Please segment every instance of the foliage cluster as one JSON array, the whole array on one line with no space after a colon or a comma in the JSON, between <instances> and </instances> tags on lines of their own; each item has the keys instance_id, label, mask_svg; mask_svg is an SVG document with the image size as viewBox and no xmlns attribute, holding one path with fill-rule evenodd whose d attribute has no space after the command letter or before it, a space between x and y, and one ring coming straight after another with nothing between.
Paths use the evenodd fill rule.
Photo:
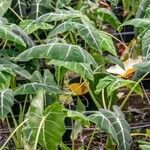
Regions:
<instances>
[{"instance_id":1,"label":"foliage cluster","mask_svg":"<svg viewBox=\"0 0 150 150\"><path fill-rule=\"evenodd\" d=\"M56 2L52 0L0 0L0 54L0 117L7 125L9 129L10 135L0 149L9 149L8 141L12 140L15 149L38 150L36 149L55 150L59 148L66 150L70 149L63 140L63 136L67 129L66 119L70 119L72 130L71 136L72 146L71 150L75 150L75 141L85 128L95 127L87 146L83 145L79 148L89 150L91 143L96 132L103 132L107 134L107 144L104 146L109 149L110 144L114 144L114 149L125 150L129 150L131 142L130 128L125 118L118 105L117 93L119 88L126 87L130 90L129 95L134 92L142 96L142 90L139 83L142 80L136 81L128 79L123 79L117 76L111 74L106 71L107 66L112 63L117 64L123 68L125 68L118 57L115 45L116 42L122 42L104 29L108 27L115 31L119 32L124 25L134 25L137 29L138 38L142 47L143 62L135 67L139 70L142 69L144 73L150 70L149 65L149 36L150 32L149 27L149 6L143 18L137 18L128 21L122 24L111 10L100 7L100 1L95 0L57 0ZM84 85L86 86L89 96L86 103L93 103L93 108L86 107L84 103L85 100L81 99L81 95L76 95L76 92ZM70 73L72 77L79 76L81 81L80 85L76 91L70 91L69 86ZM134 16L138 7L133 8L133 4L136 0L128 1L122 0L124 10L129 13L130 10ZM110 1L110 5L114 8L119 4L118 0ZM127 99L121 103L121 110L125 106ZM89 115L85 114L89 109L93 111ZM127 20L132 16L127 16ZM13 108L17 103L17 108ZM75 108L70 107L75 104ZM16 110L17 109L17 118L16 115ZM137 7L140 1L138 1Z\"/></svg>"}]
</instances>

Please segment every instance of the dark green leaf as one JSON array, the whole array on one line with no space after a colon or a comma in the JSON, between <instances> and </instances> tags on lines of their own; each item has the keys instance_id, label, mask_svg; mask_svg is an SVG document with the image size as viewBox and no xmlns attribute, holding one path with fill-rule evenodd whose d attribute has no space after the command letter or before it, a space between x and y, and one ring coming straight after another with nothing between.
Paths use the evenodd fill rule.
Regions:
<instances>
[{"instance_id":1,"label":"dark green leaf","mask_svg":"<svg viewBox=\"0 0 150 150\"><path fill-rule=\"evenodd\" d=\"M63 94L65 93L62 91L57 87L53 85L49 85L40 83L32 82L34 83L28 83L18 87L17 88L14 93L15 95L19 95L32 94L36 94L39 89L42 89L49 93L58 94L56 93Z\"/></svg>"},{"instance_id":2,"label":"dark green leaf","mask_svg":"<svg viewBox=\"0 0 150 150\"><path fill-rule=\"evenodd\" d=\"M47 44L33 47L33 48L28 49L20 54L16 59L17 61L21 61L28 60L35 58L42 58L53 59L63 61L67 61L78 62L92 64L96 65L95 61L94 60L89 53L80 47L79 46L71 45L64 43L49 43L51 44Z\"/></svg>"},{"instance_id":3,"label":"dark green leaf","mask_svg":"<svg viewBox=\"0 0 150 150\"><path fill-rule=\"evenodd\" d=\"M128 124L125 119L120 110L116 105L115 107L113 107L114 112L112 112L108 110L104 109L100 109L98 113L97 111L96 113L89 116L90 121L95 123L98 129L101 130L102 130L110 134L114 140L118 145L118 150L129 150L130 148L131 137L130 134L130 128Z\"/></svg>"},{"instance_id":4,"label":"dark green leaf","mask_svg":"<svg viewBox=\"0 0 150 150\"><path fill-rule=\"evenodd\" d=\"M29 15L30 17L31 18L35 18L33 19L37 18L36 19L40 16L50 11L52 7L51 2L53 1L51 0L32 0L31 6L31 10Z\"/></svg>"}]
</instances>

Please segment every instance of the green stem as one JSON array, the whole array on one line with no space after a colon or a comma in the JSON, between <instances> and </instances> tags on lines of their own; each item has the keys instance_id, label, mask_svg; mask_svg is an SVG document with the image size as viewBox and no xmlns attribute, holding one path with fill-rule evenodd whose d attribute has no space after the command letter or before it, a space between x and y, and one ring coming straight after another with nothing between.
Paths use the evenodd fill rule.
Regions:
<instances>
[{"instance_id":1,"label":"green stem","mask_svg":"<svg viewBox=\"0 0 150 150\"><path fill-rule=\"evenodd\" d=\"M120 40L111 34L110 34L106 32L107 36L108 35L117 41L122 44L127 48L128 48L125 43Z\"/></svg>"},{"instance_id":2,"label":"green stem","mask_svg":"<svg viewBox=\"0 0 150 150\"><path fill-rule=\"evenodd\" d=\"M98 102L92 92L88 84L87 83L86 79L84 79L87 87L90 95L93 101L98 109L102 108L100 104Z\"/></svg>"},{"instance_id":3,"label":"green stem","mask_svg":"<svg viewBox=\"0 0 150 150\"><path fill-rule=\"evenodd\" d=\"M44 43L35 32L34 35L40 43L40 44L44 44Z\"/></svg>"},{"instance_id":4,"label":"green stem","mask_svg":"<svg viewBox=\"0 0 150 150\"><path fill-rule=\"evenodd\" d=\"M127 102L130 96L138 84L150 73L148 72L144 74L136 83L130 91L122 103L120 107L122 109L123 109Z\"/></svg>"},{"instance_id":5,"label":"green stem","mask_svg":"<svg viewBox=\"0 0 150 150\"><path fill-rule=\"evenodd\" d=\"M108 110L111 110L112 102L113 95L111 94L108 106Z\"/></svg>"},{"instance_id":6,"label":"green stem","mask_svg":"<svg viewBox=\"0 0 150 150\"><path fill-rule=\"evenodd\" d=\"M29 120L30 119L27 119L25 120L19 125L18 126L11 134L7 139L0 149L0 150L4 150L5 147L9 141L19 128Z\"/></svg>"},{"instance_id":7,"label":"green stem","mask_svg":"<svg viewBox=\"0 0 150 150\"><path fill-rule=\"evenodd\" d=\"M14 10L10 7L8 8L17 16L20 21L24 21L23 20Z\"/></svg>"},{"instance_id":8,"label":"green stem","mask_svg":"<svg viewBox=\"0 0 150 150\"><path fill-rule=\"evenodd\" d=\"M11 81L11 88L14 89L16 88L16 76L12 76Z\"/></svg>"},{"instance_id":9,"label":"green stem","mask_svg":"<svg viewBox=\"0 0 150 150\"><path fill-rule=\"evenodd\" d=\"M43 124L46 118L44 118L46 117L42 118L41 122L40 122L36 136L35 142L34 145L33 150L37 150L37 146L40 134Z\"/></svg>"},{"instance_id":10,"label":"green stem","mask_svg":"<svg viewBox=\"0 0 150 150\"><path fill-rule=\"evenodd\" d=\"M5 49L7 43L7 39L4 43L3 48L1 49Z\"/></svg>"},{"instance_id":11,"label":"green stem","mask_svg":"<svg viewBox=\"0 0 150 150\"><path fill-rule=\"evenodd\" d=\"M57 76L58 86L60 86L60 71L61 67L59 65L58 67Z\"/></svg>"},{"instance_id":12,"label":"green stem","mask_svg":"<svg viewBox=\"0 0 150 150\"><path fill-rule=\"evenodd\" d=\"M143 133L131 133L131 136L143 136L148 137L148 135Z\"/></svg>"},{"instance_id":13,"label":"green stem","mask_svg":"<svg viewBox=\"0 0 150 150\"><path fill-rule=\"evenodd\" d=\"M104 90L102 90L102 100L104 109L107 109L106 102L105 101L105 97Z\"/></svg>"},{"instance_id":14,"label":"green stem","mask_svg":"<svg viewBox=\"0 0 150 150\"><path fill-rule=\"evenodd\" d=\"M90 148L90 146L93 140L94 136L96 132L96 128L95 128L92 134L90 139L86 150L89 150Z\"/></svg>"},{"instance_id":15,"label":"green stem","mask_svg":"<svg viewBox=\"0 0 150 150\"><path fill-rule=\"evenodd\" d=\"M73 45L76 45L76 42L71 31L69 31L70 38Z\"/></svg>"},{"instance_id":16,"label":"green stem","mask_svg":"<svg viewBox=\"0 0 150 150\"><path fill-rule=\"evenodd\" d=\"M13 131L11 127L7 116L6 119L6 120L8 128L10 133L14 132ZM15 136L12 136L13 141L16 147L19 147L19 144Z\"/></svg>"},{"instance_id":17,"label":"green stem","mask_svg":"<svg viewBox=\"0 0 150 150\"><path fill-rule=\"evenodd\" d=\"M15 129L18 125L15 117L11 109L10 113L13 121L13 123L15 127Z\"/></svg>"},{"instance_id":18,"label":"green stem","mask_svg":"<svg viewBox=\"0 0 150 150\"><path fill-rule=\"evenodd\" d=\"M72 125L72 138L73 136L72 143L72 150L76 149L75 148L74 135L74 130L73 119L71 119Z\"/></svg>"}]
</instances>

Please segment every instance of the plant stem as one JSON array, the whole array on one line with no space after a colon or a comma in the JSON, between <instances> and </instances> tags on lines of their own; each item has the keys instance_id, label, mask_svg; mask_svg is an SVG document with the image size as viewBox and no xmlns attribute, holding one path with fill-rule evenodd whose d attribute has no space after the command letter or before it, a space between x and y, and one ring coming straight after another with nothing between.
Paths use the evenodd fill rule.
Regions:
<instances>
[{"instance_id":1,"label":"plant stem","mask_svg":"<svg viewBox=\"0 0 150 150\"><path fill-rule=\"evenodd\" d=\"M5 147L9 141L19 128L29 120L28 118L25 120L19 125L17 127L11 134L7 139L5 143L4 143L0 149L0 150L4 150Z\"/></svg>"},{"instance_id":2,"label":"plant stem","mask_svg":"<svg viewBox=\"0 0 150 150\"><path fill-rule=\"evenodd\" d=\"M113 38L117 41L124 45L127 49L128 47L129 46L125 46L127 45L120 40L111 34L110 34L106 32L106 34Z\"/></svg>"},{"instance_id":3,"label":"plant stem","mask_svg":"<svg viewBox=\"0 0 150 150\"><path fill-rule=\"evenodd\" d=\"M104 89L102 91L102 100L104 109L108 109L107 108L105 100Z\"/></svg>"},{"instance_id":4,"label":"plant stem","mask_svg":"<svg viewBox=\"0 0 150 150\"><path fill-rule=\"evenodd\" d=\"M60 72L61 68L62 67L58 66L57 72L57 76L58 88L61 84L60 83Z\"/></svg>"},{"instance_id":5,"label":"plant stem","mask_svg":"<svg viewBox=\"0 0 150 150\"><path fill-rule=\"evenodd\" d=\"M4 43L3 47L1 48L4 49L5 49L7 43L7 39Z\"/></svg>"},{"instance_id":6,"label":"plant stem","mask_svg":"<svg viewBox=\"0 0 150 150\"><path fill-rule=\"evenodd\" d=\"M14 10L10 7L8 8L17 16L20 21L24 21L23 20Z\"/></svg>"},{"instance_id":7,"label":"plant stem","mask_svg":"<svg viewBox=\"0 0 150 150\"><path fill-rule=\"evenodd\" d=\"M76 45L76 42L71 31L69 31L70 39L73 45Z\"/></svg>"},{"instance_id":8,"label":"plant stem","mask_svg":"<svg viewBox=\"0 0 150 150\"><path fill-rule=\"evenodd\" d=\"M72 127L72 138L73 136L72 143L72 150L74 150L75 146L74 137L74 130L73 119L71 119Z\"/></svg>"},{"instance_id":9,"label":"plant stem","mask_svg":"<svg viewBox=\"0 0 150 150\"><path fill-rule=\"evenodd\" d=\"M131 136L143 136L148 137L148 135L143 133L131 133Z\"/></svg>"},{"instance_id":10,"label":"plant stem","mask_svg":"<svg viewBox=\"0 0 150 150\"><path fill-rule=\"evenodd\" d=\"M34 35L40 43L40 44L44 44L44 43L35 32Z\"/></svg>"},{"instance_id":11,"label":"plant stem","mask_svg":"<svg viewBox=\"0 0 150 150\"><path fill-rule=\"evenodd\" d=\"M86 79L84 79L87 87L90 95L93 101L98 109L103 108L101 106L96 99L91 90L89 86L86 81Z\"/></svg>"},{"instance_id":12,"label":"plant stem","mask_svg":"<svg viewBox=\"0 0 150 150\"><path fill-rule=\"evenodd\" d=\"M130 91L122 103L120 107L120 109L123 109L127 102L129 98L133 91L140 82L150 73L148 72L144 74L136 83Z\"/></svg>"},{"instance_id":13,"label":"plant stem","mask_svg":"<svg viewBox=\"0 0 150 150\"><path fill-rule=\"evenodd\" d=\"M36 136L35 142L33 148L33 150L37 150L38 138L39 140L40 132L41 130L44 122L46 118L44 118L46 117L42 118L41 122L40 122Z\"/></svg>"},{"instance_id":14,"label":"plant stem","mask_svg":"<svg viewBox=\"0 0 150 150\"><path fill-rule=\"evenodd\" d=\"M7 124L10 134L13 132L9 122L8 117L6 117L6 120ZM18 142L15 136L12 136L13 141L16 147L20 147L19 146Z\"/></svg>"},{"instance_id":15,"label":"plant stem","mask_svg":"<svg viewBox=\"0 0 150 150\"><path fill-rule=\"evenodd\" d=\"M90 139L86 150L89 150L91 144L93 140L94 136L96 132L96 128L95 128L92 134Z\"/></svg>"}]
</instances>

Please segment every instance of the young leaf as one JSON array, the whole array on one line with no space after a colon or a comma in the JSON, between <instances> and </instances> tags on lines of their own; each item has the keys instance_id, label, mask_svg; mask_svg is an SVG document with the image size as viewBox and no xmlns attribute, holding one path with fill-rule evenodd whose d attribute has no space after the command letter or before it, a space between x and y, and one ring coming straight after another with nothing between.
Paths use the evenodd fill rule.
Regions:
<instances>
[{"instance_id":1,"label":"young leaf","mask_svg":"<svg viewBox=\"0 0 150 150\"><path fill-rule=\"evenodd\" d=\"M112 39L103 31L100 31L96 29L96 28L91 25L86 21L82 19L83 24L75 24L76 29L77 29L80 36L93 48L99 51L99 52L103 50L106 51L107 51L116 56L117 56L115 47L114 47Z\"/></svg>"},{"instance_id":2,"label":"young leaf","mask_svg":"<svg viewBox=\"0 0 150 150\"><path fill-rule=\"evenodd\" d=\"M88 52L81 48L81 47L64 43L52 43L43 45L37 46L35 46L23 52L18 56L17 56L16 60L19 61L30 60L34 58L42 58L53 59L63 61L79 62L84 63L92 64L96 65L96 63L92 57Z\"/></svg>"},{"instance_id":3,"label":"young leaf","mask_svg":"<svg viewBox=\"0 0 150 150\"><path fill-rule=\"evenodd\" d=\"M34 21L39 22L46 22L59 21L69 19L78 18L82 16L80 12L79 11L71 10L67 10L59 9L54 12L48 13L41 16Z\"/></svg>"},{"instance_id":4,"label":"young leaf","mask_svg":"<svg viewBox=\"0 0 150 150\"><path fill-rule=\"evenodd\" d=\"M110 62L119 66L123 69L125 70L125 67L121 60L117 57L110 55L107 56L107 57Z\"/></svg>"},{"instance_id":5,"label":"young leaf","mask_svg":"<svg viewBox=\"0 0 150 150\"><path fill-rule=\"evenodd\" d=\"M28 32L31 31L29 32L33 31L34 28L35 30L35 26L41 27L41 24L43 24L47 22L60 21L68 19L79 18L83 16L79 11L71 10L67 10L59 9L54 12L48 13L41 16L34 21L33 21L27 25L24 29L24 30ZM86 18L85 15L84 18Z\"/></svg>"},{"instance_id":6,"label":"young leaf","mask_svg":"<svg viewBox=\"0 0 150 150\"><path fill-rule=\"evenodd\" d=\"M104 8L101 8L97 10L97 14L105 21L107 22L113 27L117 30L118 28L121 24L117 17L110 11L108 9Z\"/></svg>"},{"instance_id":7,"label":"young leaf","mask_svg":"<svg viewBox=\"0 0 150 150\"><path fill-rule=\"evenodd\" d=\"M89 79L89 80L93 80L94 79L92 70L91 69L90 64L83 63L69 62L60 61L56 60L53 60L48 63L50 64L55 64L53 65L64 67L68 69L77 73L83 77Z\"/></svg>"},{"instance_id":8,"label":"young leaf","mask_svg":"<svg viewBox=\"0 0 150 150\"><path fill-rule=\"evenodd\" d=\"M53 27L54 26L47 23L41 22L36 22L33 20L22 20L24 21L20 22L20 25L19 25L21 29L22 29L28 34L30 34L34 32L39 29L43 29L44 30L48 29L52 29Z\"/></svg>"},{"instance_id":9,"label":"young leaf","mask_svg":"<svg viewBox=\"0 0 150 150\"><path fill-rule=\"evenodd\" d=\"M47 38L50 39L50 38L62 33L69 31L75 28L74 24L76 24L76 22L68 21L66 21L62 23L55 27L49 34Z\"/></svg>"},{"instance_id":10,"label":"young leaf","mask_svg":"<svg viewBox=\"0 0 150 150\"><path fill-rule=\"evenodd\" d=\"M4 119L11 110L12 105L13 107L14 101L14 95L12 90L10 89L2 89L4 90L0 90L0 119Z\"/></svg>"},{"instance_id":11,"label":"young leaf","mask_svg":"<svg viewBox=\"0 0 150 150\"><path fill-rule=\"evenodd\" d=\"M100 93L103 89L107 88L107 93L109 97L115 90L116 90L120 88L125 86L131 89L133 88L136 83L135 81L127 80L113 76L111 75L110 77L110 75L108 76L103 78L99 80L99 82L96 87L96 94ZM143 96L143 93L141 88L140 85L137 85L133 90L133 91L142 96Z\"/></svg>"}]
</instances>

